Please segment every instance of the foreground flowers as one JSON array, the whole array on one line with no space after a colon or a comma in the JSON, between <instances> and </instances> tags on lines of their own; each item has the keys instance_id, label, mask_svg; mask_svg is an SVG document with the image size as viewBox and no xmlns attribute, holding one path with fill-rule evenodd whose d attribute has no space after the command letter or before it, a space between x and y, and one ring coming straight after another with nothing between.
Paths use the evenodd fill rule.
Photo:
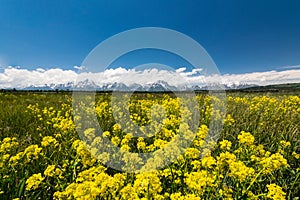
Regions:
<instances>
[{"instance_id":1,"label":"foreground flowers","mask_svg":"<svg viewBox=\"0 0 300 200\"><path fill-rule=\"evenodd\" d=\"M37 100L22 108L30 118L25 122L30 124L25 132L16 132L9 129L0 129L3 134L0 141L0 198L7 199L19 198L24 199L135 199L235 199L292 199L297 196L300 185L299 151L300 101L299 96L271 97L266 96L244 97L228 97L227 113L223 122L223 131L217 141L207 139L210 132L210 119L222 116L223 112L214 110L211 103L222 103L206 95L198 95L197 100L201 104L197 108L201 114L200 123L191 144L179 155L168 152L171 156L177 155L173 162L161 168L141 173L128 173L109 168L106 164L110 162L114 155L104 152L98 152L105 139L111 141L111 145L120 148L122 153L120 159L124 168L133 170L137 165L160 166L162 159L155 159L144 161L138 153L154 152L165 147L168 143L177 138L180 132L190 133L190 113L185 109L181 110L180 99L166 95L156 96L148 94L142 98L134 97L129 104L130 118L146 133L153 131L157 133L150 137L135 137L130 128L124 132L124 126L129 124L121 124L114 122L108 94L102 94L94 104L96 113L99 118L99 123L103 129L101 137L95 128L89 127L75 127L74 120L80 116L72 116L71 99L67 96L59 96L61 100L56 99L49 105L44 106L39 105L48 98L41 96L24 97ZM146 126L160 116L160 108L156 106L152 114L149 108L159 103L165 110L164 125ZM83 128L85 141L78 137L75 128ZM7 98L14 98L14 96L0 98L0 103ZM123 116L127 114L121 111L115 115ZM173 148L173 153L182 150ZM20 126L16 126L13 130L20 130ZM135 152L130 156L128 152ZM191 136L187 134L182 138Z\"/></svg>"}]
</instances>

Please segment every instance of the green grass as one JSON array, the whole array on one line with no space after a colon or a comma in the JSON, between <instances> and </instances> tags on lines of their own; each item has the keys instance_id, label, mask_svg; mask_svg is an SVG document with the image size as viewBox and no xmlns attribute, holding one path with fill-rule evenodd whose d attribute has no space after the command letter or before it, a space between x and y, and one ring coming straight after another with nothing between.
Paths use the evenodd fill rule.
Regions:
<instances>
[{"instance_id":1,"label":"green grass","mask_svg":"<svg viewBox=\"0 0 300 200\"><path fill-rule=\"evenodd\" d=\"M291 154L294 152L300 153L300 102L287 100L293 97L291 96L299 97L299 93L253 93L235 92L233 93L227 93L227 97L226 113L232 116L235 121L232 125L224 127L219 140L226 139L232 141L234 149L238 147L237 135L242 131L246 131L252 133L259 144L263 144L266 150L275 153L279 147L279 141L284 140L291 142L291 147L286 156L290 165L290 169L285 171L281 171L278 177L284 177L284 179L278 179L277 183L283 186L289 198L296 197L300 187L300 181L294 176L298 173L296 170L300 165L299 160L293 158ZM19 144L11 154L15 154L23 150L30 145L37 144L40 146L43 136L54 136L58 132L52 125L48 125L46 121L52 119L39 120L38 113L30 112L27 107L34 104L41 112L45 108L49 109L51 106L56 111L63 110L63 103L72 107L72 98L71 93L46 93L24 92L7 92L5 93L0 93L0 141L7 137L16 137ZM13 169L0 169L0 187L5 193L0 195L0 199L11 199L15 197L21 197L25 199L51 199L54 191L54 187L50 186L32 193L25 192L25 182L33 173L42 173L49 164L54 162L62 165L64 159L71 160L76 157L75 153L71 146L73 141L79 138L75 131L72 131L61 140L64 145L59 152L65 152L62 154L56 153L55 149L45 151L45 157L52 158L48 160L39 159L25 165L21 165ZM77 171L76 168L80 164L73 162L69 167L67 172L67 182L60 187L65 188L67 184L75 180ZM163 94L157 94L153 95L137 93L131 100L137 102L138 99L152 98L153 99L163 99ZM207 109L210 103L205 103L206 94L198 94L203 98L199 98L200 108ZM97 101L110 101L110 93L97 94ZM106 129L112 132L112 124L106 123ZM200 122L209 126L209 122L202 118ZM236 101L240 97L247 101L243 102ZM9 178L4 180L3 177L9 173ZM107 121L114 121L108 117ZM215 155L220 152L216 150ZM283 89L288 86L282 86ZM269 180L263 180L267 183Z\"/></svg>"}]
</instances>

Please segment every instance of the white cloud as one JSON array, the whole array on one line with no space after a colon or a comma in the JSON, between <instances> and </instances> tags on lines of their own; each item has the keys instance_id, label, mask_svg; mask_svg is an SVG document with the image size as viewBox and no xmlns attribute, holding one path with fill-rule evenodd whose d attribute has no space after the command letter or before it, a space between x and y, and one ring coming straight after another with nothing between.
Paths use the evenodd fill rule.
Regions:
<instances>
[{"instance_id":1,"label":"white cloud","mask_svg":"<svg viewBox=\"0 0 300 200\"><path fill-rule=\"evenodd\" d=\"M180 73L186 71L186 67L182 67L180 68L179 68L175 71L178 73Z\"/></svg>"},{"instance_id":2,"label":"white cloud","mask_svg":"<svg viewBox=\"0 0 300 200\"><path fill-rule=\"evenodd\" d=\"M296 69L300 68L300 65L289 65L291 66L286 66L278 67L278 69Z\"/></svg>"},{"instance_id":3,"label":"white cloud","mask_svg":"<svg viewBox=\"0 0 300 200\"><path fill-rule=\"evenodd\" d=\"M250 84L266 85L270 84L291 83L300 83L300 70L294 69L295 70L275 71L275 70L263 72L257 72L241 74L227 74L222 76L221 78L223 83L229 83L240 82Z\"/></svg>"},{"instance_id":4,"label":"white cloud","mask_svg":"<svg viewBox=\"0 0 300 200\"><path fill-rule=\"evenodd\" d=\"M39 68L35 70L20 69L11 67L7 67L1 74L0 72L0 88L23 88L31 86L43 86L46 84L63 84L76 80L77 75L74 71L70 70L63 70L58 68L50 69L46 70Z\"/></svg>"},{"instance_id":5,"label":"white cloud","mask_svg":"<svg viewBox=\"0 0 300 200\"><path fill-rule=\"evenodd\" d=\"M72 70L64 70L59 68L47 69L38 68L34 70L30 70L12 67L7 67L0 74L0 88L24 88L32 86L37 86L39 87L54 84L66 84L72 82L81 81L87 79L93 80L96 84L100 85L117 82L121 82L127 85L131 85L135 83L143 85L145 84L152 83L162 80L167 82L171 85L176 86L191 84L192 85L201 85L201 86L215 82L228 85L237 84L253 84L262 85L286 83L300 83L300 69L291 69L280 71L275 71L257 72L241 74L230 74L207 76L201 74L201 69L197 69L190 71L186 71L186 68L180 68L172 72L165 70L161 70L153 68L141 70L120 68L114 69L108 69L103 72L93 73L77 73ZM82 67L74 67L76 70Z\"/></svg>"},{"instance_id":6,"label":"white cloud","mask_svg":"<svg viewBox=\"0 0 300 200\"><path fill-rule=\"evenodd\" d=\"M83 66L74 66L73 68L78 70L82 70L86 68Z\"/></svg>"}]
</instances>

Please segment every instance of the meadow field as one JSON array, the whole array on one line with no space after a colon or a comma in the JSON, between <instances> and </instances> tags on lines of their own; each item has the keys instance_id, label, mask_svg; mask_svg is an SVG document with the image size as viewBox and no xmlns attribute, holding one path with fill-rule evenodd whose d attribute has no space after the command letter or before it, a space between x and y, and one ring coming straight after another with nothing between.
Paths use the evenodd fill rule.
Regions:
<instances>
[{"instance_id":1,"label":"meadow field","mask_svg":"<svg viewBox=\"0 0 300 200\"><path fill-rule=\"evenodd\" d=\"M117 124L112 110L110 93L97 94L91 106L93 110L86 109L88 113L94 113L103 132L99 133L96 128L83 124L74 123L82 118L73 114L72 94L67 92L49 93L27 92L2 92L0 96L0 199L117 199L121 200L150 199L192 200L207 199L300 199L300 94L293 93L227 93L225 102L206 94L197 94L195 99L197 107L192 108L199 116L196 129L191 126L192 113L181 106L182 99L170 94L136 94L131 97L127 105L130 112L128 117L115 103L119 119L129 117L138 127L144 127L154 121L152 116L161 117L162 107L164 113L161 126L155 123L146 130L149 132L154 131L155 135L145 138L135 136L128 128L126 132L127 120ZM149 159L145 164L140 154L158 151L172 141L178 139L180 134L193 133L191 129L196 130L188 147L167 166ZM111 168L110 159L118 159L108 152L98 152L105 138L110 141L112 146L119 148L122 152L120 156L121 169ZM222 129L217 138L209 138L212 120L221 120ZM146 164L151 167L160 169L139 171L130 170ZM77 133L80 129L84 134L80 137ZM181 149L170 149L174 152L181 152ZM222 106L227 109L215 110ZM157 107L152 105L162 105Z\"/></svg>"}]
</instances>

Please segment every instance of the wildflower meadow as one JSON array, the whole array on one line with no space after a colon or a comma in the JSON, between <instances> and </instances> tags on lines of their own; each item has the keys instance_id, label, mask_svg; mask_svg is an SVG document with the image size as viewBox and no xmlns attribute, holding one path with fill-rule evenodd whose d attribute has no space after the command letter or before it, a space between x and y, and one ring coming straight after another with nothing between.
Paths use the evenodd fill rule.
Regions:
<instances>
[{"instance_id":1,"label":"wildflower meadow","mask_svg":"<svg viewBox=\"0 0 300 200\"><path fill-rule=\"evenodd\" d=\"M191 109L187 109L181 104L184 100L171 94L163 93L137 93L130 96L123 94L129 100L126 105L112 104L112 95L108 93L97 94L91 105L84 105L80 108L72 106L72 94L65 92L52 93L24 92L2 92L0 98L0 199L110 199L129 200L142 199L146 200L167 199L175 200L226 199L300 199L300 98L299 94L263 93L227 93L225 103L217 98L203 93L196 94L195 99L186 99L187 103L196 102ZM166 148L165 153L170 160L167 164L158 153L151 159L144 159L140 156L159 151L172 142L185 144L179 137L181 133L191 141L183 150L178 147ZM212 119L221 121L220 133L213 139L208 137L212 130ZM89 113L95 115L102 132L86 123L75 123L83 121L90 122ZM104 140L109 141L112 148L119 149L119 154L108 153L103 150ZM136 136L131 128L132 124L140 128L141 133L155 133L148 137ZM197 126L193 128L191 124L193 117L191 110L198 111ZM75 109L84 109L86 119L76 115ZM116 160L120 163L119 168L112 167L111 160ZM128 108L128 114L122 110L122 105ZM130 123L121 119L131 118Z\"/></svg>"}]
</instances>

